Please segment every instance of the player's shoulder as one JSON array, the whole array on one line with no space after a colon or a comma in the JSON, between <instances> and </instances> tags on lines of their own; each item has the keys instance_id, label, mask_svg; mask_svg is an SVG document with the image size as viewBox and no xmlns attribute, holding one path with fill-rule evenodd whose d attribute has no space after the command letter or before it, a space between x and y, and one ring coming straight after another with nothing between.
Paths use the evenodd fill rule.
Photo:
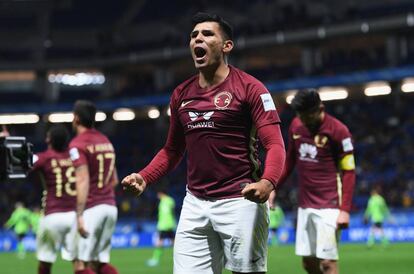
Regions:
<instances>
[{"instance_id":1,"label":"player's shoulder","mask_svg":"<svg viewBox=\"0 0 414 274\"><path fill-rule=\"evenodd\" d=\"M341 121L335 117L327 113L325 114L326 118L326 122L328 125L328 126L332 131L342 135L343 134L350 135L350 132L347 126Z\"/></svg>"},{"instance_id":2,"label":"player's shoulder","mask_svg":"<svg viewBox=\"0 0 414 274\"><path fill-rule=\"evenodd\" d=\"M178 97L183 94L195 85L197 84L198 76L199 75L194 75L188 79L184 81L175 88L173 92L172 97Z\"/></svg>"},{"instance_id":3,"label":"player's shoulder","mask_svg":"<svg viewBox=\"0 0 414 274\"><path fill-rule=\"evenodd\" d=\"M231 76L232 78L236 78L236 80L238 80L244 85L248 87L263 89L267 90L265 86L262 82L252 75L240 69L233 66L229 66L231 70Z\"/></svg>"}]
</instances>

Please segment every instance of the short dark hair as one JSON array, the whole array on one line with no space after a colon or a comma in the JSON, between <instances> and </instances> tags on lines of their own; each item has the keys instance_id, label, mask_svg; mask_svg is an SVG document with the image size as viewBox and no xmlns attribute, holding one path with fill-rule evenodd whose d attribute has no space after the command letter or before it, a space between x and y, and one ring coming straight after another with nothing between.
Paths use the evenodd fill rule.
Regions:
<instances>
[{"instance_id":1,"label":"short dark hair","mask_svg":"<svg viewBox=\"0 0 414 274\"><path fill-rule=\"evenodd\" d=\"M92 102L85 100L79 100L75 102L73 111L76 116L78 116L80 124L88 128L90 128L94 127L95 123L96 107Z\"/></svg>"},{"instance_id":2,"label":"short dark hair","mask_svg":"<svg viewBox=\"0 0 414 274\"><path fill-rule=\"evenodd\" d=\"M218 23L226 40L233 40L233 29L231 25L221 17L215 14L213 14L202 12L197 12L192 18L192 27L194 28L197 24L205 22L214 22Z\"/></svg>"},{"instance_id":3,"label":"short dark hair","mask_svg":"<svg viewBox=\"0 0 414 274\"><path fill-rule=\"evenodd\" d=\"M298 112L309 111L317 110L321 103L321 100L318 92L314 89L302 89L297 92L294 97L291 103L291 107L296 111Z\"/></svg>"},{"instance_id":4,"label":"short dark hair","mask_svg":"<svg viewBox=\"0 0 414 274\"><path fill-rule=\"evenodd\" d=\"M61 125L53 125L48 131L48 133L49 141L53 149L57 151L63 151L67 148L69 139L69 132L65 126Z\"/></svg>"}]
</instances>

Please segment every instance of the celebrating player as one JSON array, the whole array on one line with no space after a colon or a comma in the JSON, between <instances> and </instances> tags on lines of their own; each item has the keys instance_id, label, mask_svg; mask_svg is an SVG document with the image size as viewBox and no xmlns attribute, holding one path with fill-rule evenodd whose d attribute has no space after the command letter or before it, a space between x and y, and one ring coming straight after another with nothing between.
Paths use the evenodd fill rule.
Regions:
<instances>
[{"instance_id":1,"label":"celebrating player","mask_svg":"<svg viewBox=\"0 0 414 274\"><path fill-rule=\"evenodd\" d=\"M142 193L148 184L152 184L177 166L186 150L188 169L187 193L184 200L176 235L174 247L174 274L199 273L221 273L223 266L234 273L265 273L267 268L268 208L266 201L282 173L285 157L284 145L279 126L280 121L271 95L262 83L250 75L228 64L228 56L233 48L233 36L231 26L219 16L199 12L193 18L193 28L191 32L189 45L197 74L177 87L173 92L170 103L171 115L169 132L165 146L158 153L149 165L137 173L133 173L122 180L124 187L138 194ZM257 135L267 152L263 173L260 166L257 156Z\"/></svg>"},{"instance_id":2,"label":"celebrating player","mask_svg":"<svg viewBox=\"0 0 414 274\"><path fill-rule=\"evenodd\" d=\"M113 146L106 136L101 133L94 128L95 120L96 108L94 104L88 101L79 100L74 104L74 115L73 126L77 135L70 143L70 156L74 164L76 171L77 207L76 206L77 222L77 227L78 231L81 236L78 243L78 256L76 264L76 274L90 274L92 267L98 274L114 274L118 273L114 266L109 263L110 259L111 239L115 226L117 218L117 208L115 202L114 188L118 182L117 172L115 166L115 154Z\"/></svg>"},{"instance_id":3,"label":"celebrating player","mask_svg":"<svg viewBox=\"0 0 414 274\"><path fill-rule=\"evenodd\" d=\"M39 153L34 156L34 164L31 172L37 173L45 189L43 201L43 206L44 216L40 218L39 226L37 230L37 258L39 262L38 274L50 274L52 265L56 260L58 252L62 249L62 258L69 261L74 261L76 253L75 247L76 231L75 223L76 219L75 207L76 203L75 170L69 155L68 145L69 139L69 133L65 127L58 125L53 127L48 130L46 140L48 147L46 151Z\"/></svg>"},{"instance_id":4,"label":"celebrating player","mask_svg":"<svg viewBox=\"0 0 414 274\"><path fill-rule=\"evenodd\" d=\"M303 257L303 266L308 273L318 273L331 274L338 273L338 266L337 229L347 227L349 223L349 212L351 208L352 196L355 180L355 167L351 134L345 125L324 111L324 107L318 94L314 89L298 91L291 103L291 107L296 111L297 116L292 122L289 129L289 142L285 169L279 183L284 183L296 164L299 178L299 204L296 237L296 254ZM271 204L275 196L273 192L269 200Z\"/></svg>"}]
</instances>

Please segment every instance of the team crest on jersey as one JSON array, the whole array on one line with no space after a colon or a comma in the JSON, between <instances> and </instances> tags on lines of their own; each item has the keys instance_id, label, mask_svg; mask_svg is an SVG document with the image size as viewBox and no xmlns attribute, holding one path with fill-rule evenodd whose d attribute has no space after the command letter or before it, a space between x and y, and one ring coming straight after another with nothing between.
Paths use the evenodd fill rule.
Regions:
<instances>
[{"instance_id":1,"label":"team crest on jersey","mask_svg":"<svg viewBox=\"0 0 414 274\"><path fill-rule=\"evenodd\" d=\"M219 92L214 98L214 104L216 107L216 109L221 110L227 109L230 104L232 100L232 95L230 92L226 91L221 91L223 92Z\"/></svg>"},{"instance_id":2,"label":"team crest on jersey","mask_svg":"<svg viewBox=\"0 0 414 274\"><path fill-rule=\"evenodd\" d=\"M326 136L322 136L318 134L314 138L315 145L320 148L324 147L326 144L328 140L328 137Z\"/></svg>"},{"instance_id":3,"label":"team crest on jersey","mask_svg":"<svg viewBox=\"0 0 414 274\"><path fill-rule=\"evenodd\" d=\"M315 145L304 143L303 142L300 146L299 151L300 156L299 157L300 160L314 162L318 162L317 158L316 160L317 152L317 148Z\"/></svg>"}]
</instances>

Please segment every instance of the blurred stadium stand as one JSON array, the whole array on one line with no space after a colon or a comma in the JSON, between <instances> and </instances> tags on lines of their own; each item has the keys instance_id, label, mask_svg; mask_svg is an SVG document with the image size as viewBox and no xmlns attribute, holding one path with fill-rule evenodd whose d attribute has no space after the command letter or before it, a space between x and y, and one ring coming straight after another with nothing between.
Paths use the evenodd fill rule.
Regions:
<instances>
[{"instance_id":1,"label":"blurred stadium stand","mask_svg":"<svg viewBox=\"0 0 414 274\"><path fill-rule=\"evenodd\" d=\"M292 0L224 1L144 1L21 0L23 1L0 1L0 114L33 113L40 115L40 120L34 124L8 124L11 134L26 136L34 145L35 151L44 150L44 133L49 125L48 113L70 111L74 100L87 99L94 101L107 117L98 127L110 137L116 147L119 173L121 177L144 166L163 145L168 125L167 108L170 94L175 85L195 73L187 46L191 15L200 10L216 12L234 24L236 37L236 49L229 61L262 80L273 94L282 117L284 135L294 114L286 104L286 99L295 89L307 87L347 89L347 99L326 101L328 111L346 123L354 134L358 177L353 209L355 214L364 209L372 186L379 183L386 188L385 197L393 209L413 209L414 189L414 109L414 94L401 86L414 76L414 2L406 0L318 1ZM4 223L15 201L21 200L32 206L40 203L41 188L27 182L0 184L0 222ZM139 200L118 189L119 217L143 221L154 220L156 213L156 197L154 191L146 191ZM179 168L163 180L169 184L171 193L179 205L185 193L185 160ZM292 211L296 206L295 177L279 193L280 203L285 210ZM384 85L389 86L390 93L382 96L368 97L364 95L365 86L372 81L385 81ZM129 121L115 121L111 115L119 108L131 108L136 118ZM159 118L149 119L147 113L152 106L160 111Z\"/></svg>"}]
</instances>

